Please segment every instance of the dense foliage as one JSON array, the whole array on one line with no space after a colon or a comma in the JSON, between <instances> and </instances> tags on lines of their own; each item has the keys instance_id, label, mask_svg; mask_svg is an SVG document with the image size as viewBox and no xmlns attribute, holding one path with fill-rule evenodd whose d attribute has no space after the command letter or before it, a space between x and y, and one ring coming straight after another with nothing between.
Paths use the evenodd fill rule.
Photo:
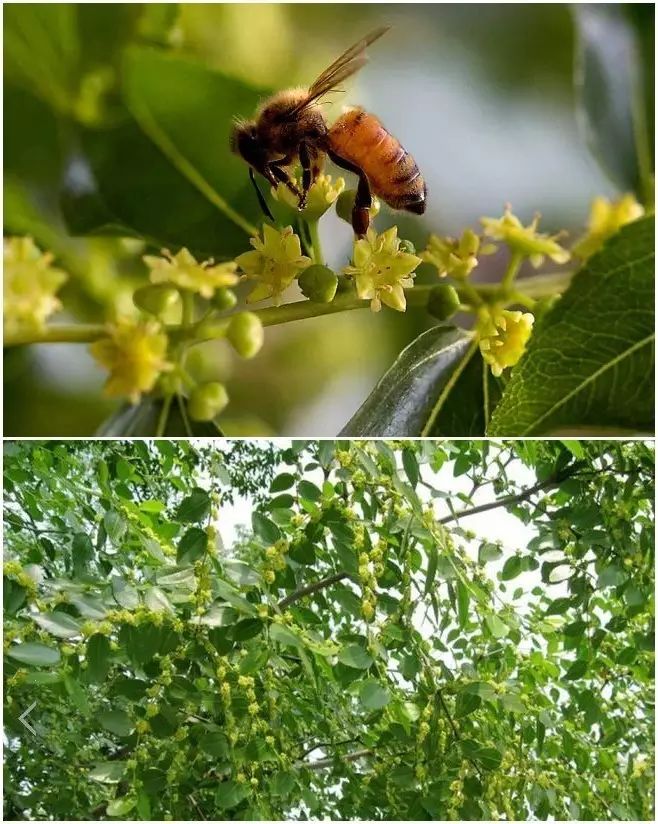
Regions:
<instances>
[{"instance_id":1,"label":"dense foliage","mask_svg":"<svg viewBox=\"0 0 658 824\"><path fill-rule=\"evenodd\" d=\"M5 818L252 819L256 818L477 819L653 819L654 639L653 448L640 442L293 442L289 447L156 443L8 443L5 456L4 677L6 751ZM268 486L251 515L251 529L230 548L219 540L232 494L248 495L267 477ZM511 540L494 541L486 530L505 523ZM33 735L18 720L32 704Z\"/></svg>"}]
</instances>

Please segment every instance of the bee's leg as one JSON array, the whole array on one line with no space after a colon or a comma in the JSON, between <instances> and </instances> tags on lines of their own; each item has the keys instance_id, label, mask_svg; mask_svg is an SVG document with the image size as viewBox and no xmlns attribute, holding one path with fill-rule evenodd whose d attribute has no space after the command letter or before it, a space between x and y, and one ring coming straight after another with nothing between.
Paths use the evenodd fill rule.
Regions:
<instances>
[{"instance_id":1,"label":"bee's leg","mask_svg":"<svg viewBox=\"0 0 658 824\"><path fill-rule=\"evenodd\" d=\"M275 164L271 163L266 166L265 176L268 178L272 186L276 188L278 182L284 183L289 190L299 199L301 200L302 194L297 186L284 169Z\"/></svg>"},{"instance_id":2,"label":"bee's leg","mask_svg":"<svg viewBox=\"0 0 658 824\"><path fill-rule=\"evenodd\" d=\"M309 190L313 182L314 178L312 170L312 161L310 152L306 143L302 142L299 148L299 156L302 169L302 192L299 204L299 209L302 210L305 206Z\"/></svg>"},{"instance_id":3,"label":"bee's leg","mask_svg":"<svg viewBox=\"0 0 658 824\"><path fill-rule=\"evenodd\" d=\"M366 234L370 221L370 215L369 211L372 205L372 198L368 181L366 176L362 169L329 150L329 155L332 161L342 168L352 172L359 177L359 181L352 211L352 223L353 229L357 237L362 237Z\"/></svg>"}]
</instances>

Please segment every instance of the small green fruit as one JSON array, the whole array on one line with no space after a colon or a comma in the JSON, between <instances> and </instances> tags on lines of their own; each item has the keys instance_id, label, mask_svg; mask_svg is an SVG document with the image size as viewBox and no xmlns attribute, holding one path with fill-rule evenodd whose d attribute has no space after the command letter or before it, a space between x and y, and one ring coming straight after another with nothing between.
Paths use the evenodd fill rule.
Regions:
<instances>
[{"instance_id":1,"label":"small green fruit","mask_svg":"<svg viewBox=\"0 0 658 824\"><path fill-rule=\"evenodd\" d=\"M329 303L334 299L338 284L338 279L335 273L327 267L322 265L317 264L309 267L302 272L298 279L299 286L304 296L315 302L322 303Z\"/></svg>"},{"instance_id":2,"label":"small green fruit","mask_svg":"<svg viewBox=\"0 0 658 824\"><path fill-rule=\"evenodd\" d=\"M238 354L242 357L248 359L254 357L262 347L264 340L264 329L258 316L251 312L242 312L233 316L230 320L226 336Z\"/></svg>"},{"instance_id":3,"label":"small green fruit","mask_svg":"<svg viewBox=\"0 0 658 824\"><path fill-rule=\"evenodd\" d=\"M136 307L156 317L160 317L170 310L180 302L180 293L175 287L164 284L151 284L142 287L136 290L133 295L133 301Z\"/></svg>"},{"instance_id":4,"label":"small green fruit","mask_svg":"<svg viewBox=\"0 0 658 824\"><path fill-rule=\"evenodd\" d=\"M439 320L446 320L453 316L459 308L460 304L460 299L457 291L453 286L446 284L442 284L437 286L431 291L428 299L427 310L434 317Z\"/></svg>"},{"instance_id":5,"label":"small green fruit","mask_svg":"<svg viewBox=\"0 0 658 824\"><path fill-rule=\"evenodd\" d=\"M188 401L188 411L191 418L197 421L211 421L227 406L229 399L224 385L218 382L212 382L197 386L192 392Z\"/></svg>"}]
</instances>

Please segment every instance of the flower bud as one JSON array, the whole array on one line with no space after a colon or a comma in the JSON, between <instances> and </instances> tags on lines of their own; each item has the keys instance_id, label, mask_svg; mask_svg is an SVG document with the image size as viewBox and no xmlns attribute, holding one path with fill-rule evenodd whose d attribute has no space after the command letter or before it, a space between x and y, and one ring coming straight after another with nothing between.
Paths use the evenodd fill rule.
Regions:
<instances>
[{"instance_id":1,"label":"flower bud","mask_svg":"<svg viewBox=\"0 0 658 824\"><path fill-rule=\"evenodd\" d=\"M230 320L226 336L238 354L242 357L248 359L254 357L262 347L264 339L264 332L262 324L258 316L251 312L242 312L233 316Z\"/></svg>"},{"instance_id":2,"label":"flower bud","mask_svg":"<svg viewBox=\"0 0 658 824\"><path fill-rule=\"evenodd\" d=\"M342 219L351 224L352 220L352 212L356 196L356 189L349 189L342 192L336 200L336 213ZM369 211L372 219L380 212L380 204L377 198L373 197L371 206Z\"/></svg>"},{"instance_id":3,"label":"flower bud","mask_svg":"<svg viewBox=\"0 0 658 824\"><path fill-rule=\"evenodd\" d=\"M216 290L211 300L213 307L221 311L227 311L235 307L237 303L237 297L231 289L223 287Z\"/></svg>"},{"instance_id":4,"label":"flower bud","mask_svg":"<svg viewBox=\"0 0 658 824\"><path fill-rule=\"evenodd\" d=\"M428 312L435 318L442 321L451 318L457 311L460 304L460 299L457 291L453 286L446 284L442 284L437 286L430 292L427 305Z\"/></svg>"},{"instance_id":5,"label":"flower bud","mask_svg":"<svg viewBox=\"0 0 658 824\"><path fill-rule=\"evenodd\" d=\"M302 272L298 279L299 286L304 296L312 301L320 303L329 303L334 299L338 283L338 279L335 273L327 267L322 265L317 264L309 267Z\"/></svg>"},{"instance_id":6,"label":"flower bud","mask_svg":"<svg viewBox=\"0 0 658 824\"><path fill-rule=\"evenodd\" d=\"M151 284L137 289L133 295L133 302L136 307L147 313L159 318L166 314L180 302L180 293L175 287L164 284L155 285Z\"/></svg>"},{"instance_id":7,"label":"flower bud","mask_svg":"<svg viewBox=\"0 0 658 824\"><path fill-rule=\"evenodd\" d=\"M226 407L229 399L224 385L218 382L212 382L197 386L192 392L188 401L188 410L191 417L197 421L209 421L213 419Z\"/></svg>"}]
</instances>

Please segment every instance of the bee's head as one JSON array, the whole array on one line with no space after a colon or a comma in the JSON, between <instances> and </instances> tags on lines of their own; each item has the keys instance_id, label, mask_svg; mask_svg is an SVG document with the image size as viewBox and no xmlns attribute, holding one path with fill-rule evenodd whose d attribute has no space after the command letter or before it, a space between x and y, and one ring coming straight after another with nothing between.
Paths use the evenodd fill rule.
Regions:
<instances>
[{"instance_id":1,"label":"bee's head","mask_svg":"<svg viewBox=\"0 0 658 824\"><path fill-rule=\"evenodd\" d=\"M256 124L254 121L236 120L231 131L230 138L230 146L232 151L240 156L251 165L258 167L259 161L263 155L263 150L257 134Z\"/></svg>"}]
</instances>

